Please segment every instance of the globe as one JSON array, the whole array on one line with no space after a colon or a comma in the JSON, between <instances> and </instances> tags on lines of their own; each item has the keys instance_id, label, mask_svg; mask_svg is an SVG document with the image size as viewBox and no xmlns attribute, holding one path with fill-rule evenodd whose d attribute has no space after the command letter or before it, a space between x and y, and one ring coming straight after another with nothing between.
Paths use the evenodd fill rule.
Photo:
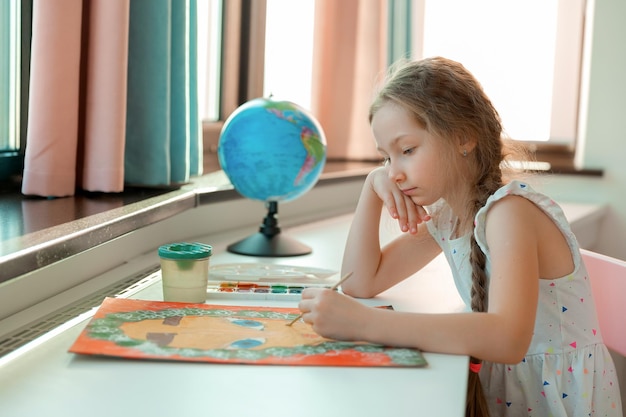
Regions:
<instances>
[{"instance_id":1,"label":"globe","mask_svg":"<svg viewBox=\"0 0 626 417\"><path fill-rule=\"evenodd\" d=\"M275 100L271 98L258 98L249 101L238 107L226 121L222 129L218 146L218 157L221 167L236 190L246 198L265 202L268 212L258 233L228 246L228 250L239 254L257 256L290 256L303 255L311 252L311 248L280 233L276 216L278 212L278 201L286 202L300 197L317 183L326 161L326 141L322 128L315 118L303 108L292 102Z\"/></svg>"},{"instance_id":2,"label":"globe","mask_svg":"<svg viewBox=\"0 0 626 417\"><path fill-rule=\"evenodd\" d=\"M296 104L288 101L279 101L268 98L258 98L249 101L238 107L226 121L221 132L218 148L218 157L221 167L236 190L246 198L264 201L289 201L300 197L316 184L325 164L326 156L326 140L321 127L315 118L303 108Z\"/></svg>"}]
</instances>

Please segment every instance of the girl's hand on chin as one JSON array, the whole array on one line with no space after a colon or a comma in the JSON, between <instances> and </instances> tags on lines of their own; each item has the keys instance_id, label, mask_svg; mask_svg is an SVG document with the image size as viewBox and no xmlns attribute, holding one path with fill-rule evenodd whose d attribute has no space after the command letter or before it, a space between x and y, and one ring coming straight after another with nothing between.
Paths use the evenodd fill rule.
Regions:
<instances>
[{"instance_id":1,"label":"girl's hand on chin","mask_svg":"<svg viewBox=\"0 0 626 417\"><path fill-rule=\"evenodd\" d=\"M416 234L418 230L418 225L426 221L430 220L430 216L423 206L415 204L411 198L403 193L395 182L391 180L385 167L379 167L372 171L368 176L367 180L372 190L381 200L392 218L396 219L402 232L408 232L412 234Z\"/></svg>"}]
</instances>

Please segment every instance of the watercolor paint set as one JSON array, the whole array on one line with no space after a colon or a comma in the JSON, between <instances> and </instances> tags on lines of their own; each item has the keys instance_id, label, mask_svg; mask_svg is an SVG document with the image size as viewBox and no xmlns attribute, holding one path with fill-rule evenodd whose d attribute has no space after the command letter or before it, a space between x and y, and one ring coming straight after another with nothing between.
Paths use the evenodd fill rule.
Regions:
<instances>
[{"instance_id":1,"label":"watercolor paint set","mask_svg":"<svg viewBox=\"0 0 626 417\"><path fill-rule=\"evenodd\" d=\"M281 300L299 300L302 292L305 288L314 286L318 287L331 288L331 285L318 285L310 284L302 285L282 283L259 283L240 281L223 281L219 282L209 282L207 289L207 299L214 298L224 298L229 299L248 298L268 300L274 299Z\"/></svg>"},{"instance_id":2,"label":"watercolor paint set","mask_svg":"<svg viewBox=\"0 0 626 417\"><path fill-rule=\"evenodd\" d=\"M252 263L240 263L238 264L222 264L214 265L209 268L209 280L207 288L207 299L253 299L266 300L270 299L281 300L299 300L302 292L305 288L313 287L330 288L339 280L338 271L289 265Z\"/></svg>"}]
</instances>

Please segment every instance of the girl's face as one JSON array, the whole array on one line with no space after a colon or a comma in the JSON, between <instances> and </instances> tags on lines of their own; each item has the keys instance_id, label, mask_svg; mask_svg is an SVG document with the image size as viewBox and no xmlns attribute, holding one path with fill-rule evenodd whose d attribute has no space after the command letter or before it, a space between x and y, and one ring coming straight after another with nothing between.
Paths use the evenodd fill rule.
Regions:
<instances>
[{"instance_id":1,"label":"girl's face","mask_svg":"<svg viewBox=\"0 0 626 417\"><path fill-rule=\"evenodd\" d=\"M371 125L378 149L385 159L385 163L390 179L415 203L422 206L431 205L441 198L445 198L444 192L450 192L449 182L450 170L447 165L446 150L442 145L442 141L429 133L402 107L394 103L386 103L373 116Z\"/></svg>"}]
</instances>

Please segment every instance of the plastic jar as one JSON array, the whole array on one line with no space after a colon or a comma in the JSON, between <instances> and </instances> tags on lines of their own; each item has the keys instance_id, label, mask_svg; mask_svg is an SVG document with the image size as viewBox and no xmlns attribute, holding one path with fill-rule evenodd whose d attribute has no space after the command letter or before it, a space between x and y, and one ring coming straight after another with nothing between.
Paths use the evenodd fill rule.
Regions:
<instances>
[{"instance_id":1,"label":"plastic jar","mask_svg":"<svg viewBox=\"0 0 626 417\"><path fill-rule=\"evenodd\" d=\"M167 244L159 247L158 252L160 258L164 301L202 303L206 302L209 265L209 260L212 253L212 246L201 243L194 243L180 242Z\"/></svg>"}]
</instances>

